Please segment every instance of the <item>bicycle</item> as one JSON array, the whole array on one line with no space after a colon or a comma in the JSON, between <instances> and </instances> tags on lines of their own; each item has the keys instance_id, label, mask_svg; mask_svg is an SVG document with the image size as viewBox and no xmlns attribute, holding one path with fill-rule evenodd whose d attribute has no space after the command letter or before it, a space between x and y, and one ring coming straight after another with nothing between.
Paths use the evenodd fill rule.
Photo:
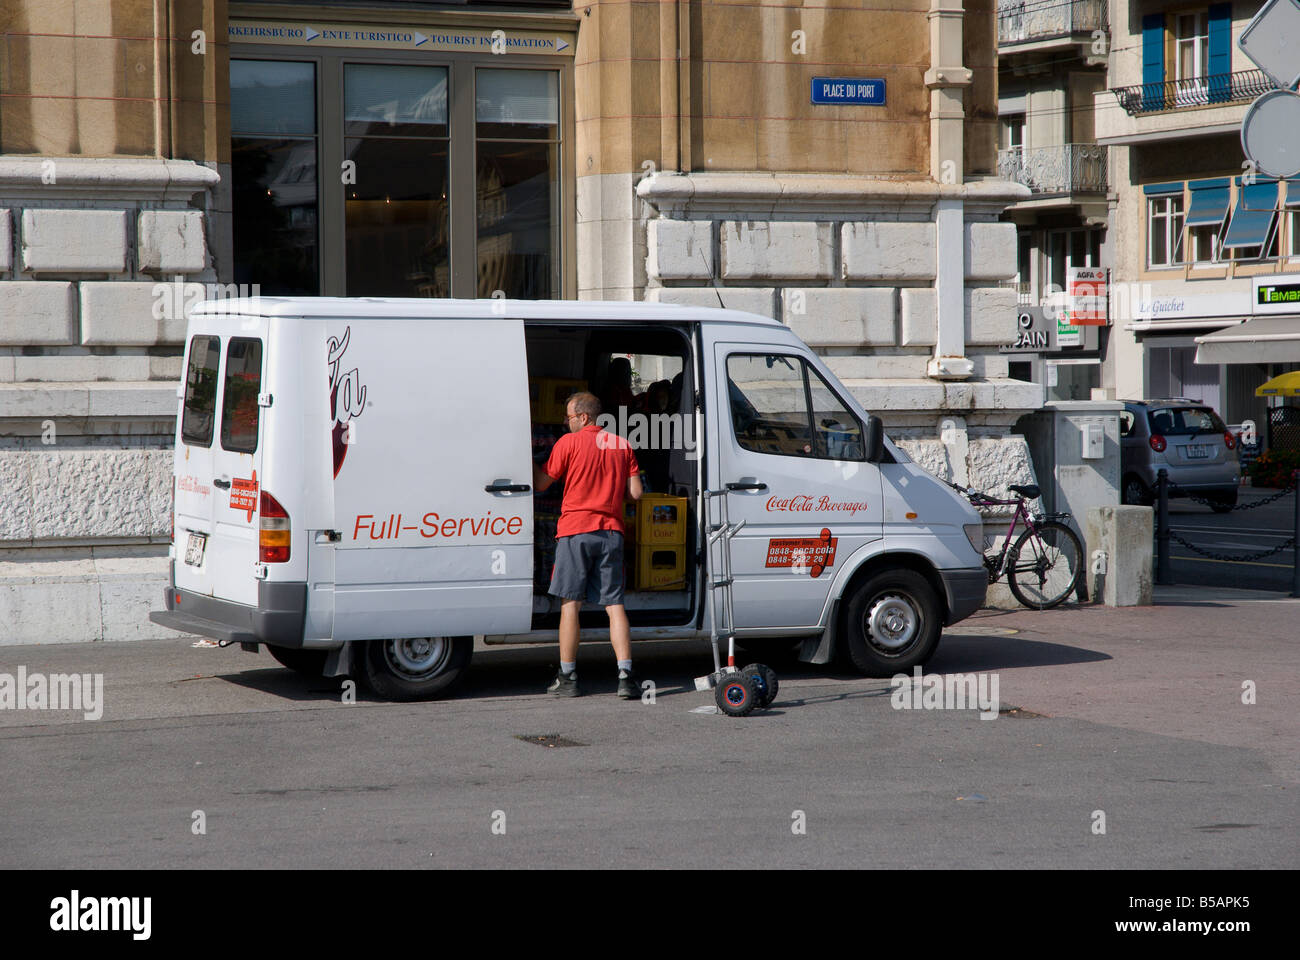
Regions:
<instances>
[{"instance_id":1,"label":"bicycle","mask_svg":"<svg viewBox=\"0 0 1300 960\"><path fill-rule=\"evenodd\" d=\"M1013 500L1000 500L977 491L949 483L976 507L1015 506L1016 510L1000 550L983 555L983 561L992 585L1005 571L1011 592L1021 604L1031 609L1043 610L1057 606L1075 590L1083 571L1083 550L1080 540L1067 522L1071 517L1069 513L1031 514L1025 502L1037 498L1041 491L1037 485L1009 485L1009 489L1018 496ZM1017 523L1023 523L1025 530L1012 543Z\"/></svg>"}]
</instances>

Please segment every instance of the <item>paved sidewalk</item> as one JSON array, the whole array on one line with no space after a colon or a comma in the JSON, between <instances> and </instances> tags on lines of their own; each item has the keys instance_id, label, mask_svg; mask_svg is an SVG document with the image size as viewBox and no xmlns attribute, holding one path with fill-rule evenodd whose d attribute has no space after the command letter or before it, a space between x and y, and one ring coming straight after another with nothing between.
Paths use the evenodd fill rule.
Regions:
<instances>
[{"instance_id":1,"label":"paved sidewalk","mask_svg":"<svg viewBox=\"0 0 1300 960\"><path fill-rule=\"evenodd\" d=\"M1089 605L1045 611L984 610L948 631L928 669L935 672L998 671L1003 701L1043 715L1083 719L1122 728L1263 751L1278 772L1293 782L1300 782L1300 602L1283 593L1190 586L1156 587L1154 606L1117 608ZM1255 683L1255 704L1242 704L1244 681ZM978 633L1006 631L1001 643Z\"/></svg>"}]
</instances>

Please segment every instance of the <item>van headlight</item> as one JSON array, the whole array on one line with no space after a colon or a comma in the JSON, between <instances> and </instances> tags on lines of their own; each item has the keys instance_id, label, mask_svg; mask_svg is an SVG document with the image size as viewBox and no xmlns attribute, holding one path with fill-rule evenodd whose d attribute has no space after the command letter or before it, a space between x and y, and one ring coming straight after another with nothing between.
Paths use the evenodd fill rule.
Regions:
<instances>
[{"instance_id":1,"label":"van headlight","mask_svg":"<svg viewBox=\"0 0 1300 960\"><path fill-rule=\"evenodd\" d=\"M964 532L973 549L978 553L982 553L983 549L983 522L969 523L963 525Z\"/></svg>"}]
</instances>

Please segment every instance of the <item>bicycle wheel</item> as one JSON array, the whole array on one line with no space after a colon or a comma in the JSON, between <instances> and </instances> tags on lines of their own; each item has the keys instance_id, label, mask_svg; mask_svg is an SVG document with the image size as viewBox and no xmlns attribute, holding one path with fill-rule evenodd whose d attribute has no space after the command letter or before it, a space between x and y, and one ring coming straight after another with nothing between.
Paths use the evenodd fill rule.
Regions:
<instances>
[{"instance_id":1,"label":"bicycle wheel","mask_svg":"<svg viewBox=\"0 0 1300 960\"><path fill-rule=\"evenodd\" d=\"M1066 599L1074 590L1083 570L1083 549L1077 536L1069 527L1059 521L1045 521L1023 532L1014 545L1008 564L1008 581L1011 591L1018 601L1027 607L1040 610L1054 607Z\"/></svg>"}]
</instances>

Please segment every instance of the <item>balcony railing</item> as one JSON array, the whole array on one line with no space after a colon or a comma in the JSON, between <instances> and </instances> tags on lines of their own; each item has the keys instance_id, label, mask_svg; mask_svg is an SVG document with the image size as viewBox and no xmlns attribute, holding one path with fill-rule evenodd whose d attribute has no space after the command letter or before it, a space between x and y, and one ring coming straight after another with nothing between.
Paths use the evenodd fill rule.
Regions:
<instances>
[{"instance_id":1,"label":"balcony railing","mask_svg":"<svg viewBox=\"0 0 1300 960\"><path fill-rule=\"evenodd\" d=\"M1026 150L1015 148L998 151L998 176L1028 186L1034 195L1062 195L1076 193L1105 193L1107 186L1107 147L1095 144L1065 144L1049 147Z\"/></svg>"},{"instance_id":2,"label":"balcony railing","mask_svg":"<svg viewBox=\"0 0 1300 960\"><path fill-rule=\"evenodd\" d=\"M1260 69L1230 73L1213 74L1204 77L1111 88L1121 106L1131 116L1205 105L1236 103L1252 100L1276 87Z\"/></svg>"},{"instance_id":3,"label":"balcony railing","mask_svg":"<svg viewBox=\"0 0 1300 960\"><path fill-rule=\"evenodd\" d=\"M1065 37L1074 34L1090 34L1096 30L1108 31L1108 0L998 0L998 44L1006 45Z\"/></svg>"}]
</instances>

